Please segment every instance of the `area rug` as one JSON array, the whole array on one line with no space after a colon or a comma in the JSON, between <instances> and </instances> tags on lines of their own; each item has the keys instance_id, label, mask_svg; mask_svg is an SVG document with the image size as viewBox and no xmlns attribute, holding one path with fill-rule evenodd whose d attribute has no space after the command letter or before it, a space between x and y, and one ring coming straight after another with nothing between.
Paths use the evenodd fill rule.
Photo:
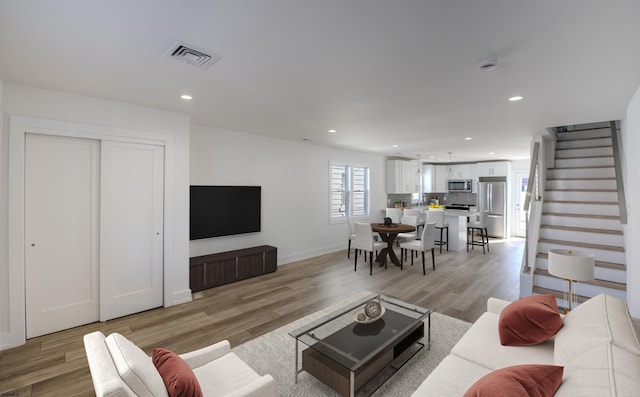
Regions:
<instances>
[{"instance_id":1,"label":"area rug","mask_svg":"<svg viewBox=\"0 0 640 397\"><path fill-rule=\"evenodd\" d=\"M274 377L277 396L287 397L294 396L335 397L337 393L306 372L301 372L298 376L298 383L295 385L295 339L288 333L341 307L372 294L369 292L363 292L293 322L234 348L233 351L256 371L260 374L269 374ZM431 349L423 348L381 386L374 381L363 390L361 394L369 395L374 389L373 396L410 396L427 376L450 351L455 344L472 324L435 312L431 316ZM422 342L426 344L426 335ZM300 351L304 345L300 343Z\"/></svg>"}]
</instances>

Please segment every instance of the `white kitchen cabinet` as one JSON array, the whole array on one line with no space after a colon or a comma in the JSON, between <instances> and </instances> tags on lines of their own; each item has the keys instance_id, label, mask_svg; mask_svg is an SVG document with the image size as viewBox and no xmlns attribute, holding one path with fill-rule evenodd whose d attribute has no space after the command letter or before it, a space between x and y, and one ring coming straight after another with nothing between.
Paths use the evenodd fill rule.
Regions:
<instances>
[{"instance_id":1,"label":"white kitchen cabinet","mask_svg":"<svg viewBox=\"0 0 640 397\"><path fill-rule=\"evenodd\" d=\"M405 193L419 193L421 190L420 186L421 184L421 174L422 173L418 172L421 166L418 160L405 161L406 165L404 176L406 189Z\"/></svg>"},{"instance_id":2,"label":"white kitchen cabinet","mask_svg":"<svg viewBox=\"0 0 640 397\"><path fill-rule=\"evenodd\" d=\"M416 160L411 161L401 160L387 160L386 167L386 190L388 194L403 194L416 193L420 192L421 175L417 172L420 163Z\"/></svg>"},{"instance_id":3,"label":"white kitchen cabinet","mask_svg":"<svg viewBox=\"0 0 640 397\"><path fill-rule=\"evenodd\" d=\"M428 193L435 192L436 175L435 166L431 164L424 164L422 167L422 188L424 193Z\"/></svg>"},{"instance_id":4,"label":"white kitchen cabinet","mask_svg":"<svg viewBox=\"0 0 640 397\"><path fill-rule=\"evenodd\" d=\"M404 193L403 164L404 162L401 160L387 160L386 165L386 192L389 194L395 194Z\"/></svg>"},{"instance_id":5,"label":"white kitchen cabinet","mask_svg":"<svg viewBox=\"0 0 640 397\"><path fill-rule=\"evenodd\" d=\"M410 193L411 180L410 176L410 165L408 161L402 161L402 182L401 193Z\"/></svg>"},{"instance_id":6,"label":"white kitchen cabinet","mask_svg":"<svg viewBox=\"0 0 640 397\"><path fill-rule=\"evenodd\" d=\"M447 186L447 179L449 179L449 166L445 166L437 165L435 168L435 183L434 192L443 193L448 191Z\"/></svg>"},{"instance_id":7,"label":"white kitchen cabinet","mask_svg":"<svg viewBox=\"0 0 640 397\"><path fill-rule=\"evenodd\" d=\"M488 162L478 163L477 169L478 173L478 177L491 176L507 176L509 172L509 167L511 163L504 161L502 162Z\"/></svg>"},{"instance_id":8,"label":"white kitchen cabinet","mask_svg":"<svg viewBox=\"0 0 640 397\"><path fill-rule=\"evenodd\" d=\"M457 164L449 166L449 179L473 179L474 173L474 164Z\"/></svg>"}]
</instances>

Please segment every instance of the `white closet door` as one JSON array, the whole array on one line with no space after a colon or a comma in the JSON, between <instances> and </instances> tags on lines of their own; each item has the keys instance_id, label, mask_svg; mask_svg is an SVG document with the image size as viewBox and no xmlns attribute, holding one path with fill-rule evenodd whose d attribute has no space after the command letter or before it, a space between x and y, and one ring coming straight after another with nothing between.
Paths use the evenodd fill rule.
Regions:
<instances>
[{"instance_id":1,"label":"white closet door","mask_svg":"<svg viewBox=\"0 0 640 397\"><path fill-rule=\"evenodd\" d=\"M100 154L98 141L45 135L27 134L25 154L25 258L26 321L27 338L30 338L97 321L99 317L98 265L98 193Z\"/></svg>"},{"instance_id":2,"label":"white closet door","mask_svg":"<svg viewBox=\"0 0 640 397\"><path fill-rule=\"evenodd\" d=\"M100 228L100 320L104 321L153 308L163 306L163 208L164 150L163 146L102 141Z\"/></svg>"}]
</instances>

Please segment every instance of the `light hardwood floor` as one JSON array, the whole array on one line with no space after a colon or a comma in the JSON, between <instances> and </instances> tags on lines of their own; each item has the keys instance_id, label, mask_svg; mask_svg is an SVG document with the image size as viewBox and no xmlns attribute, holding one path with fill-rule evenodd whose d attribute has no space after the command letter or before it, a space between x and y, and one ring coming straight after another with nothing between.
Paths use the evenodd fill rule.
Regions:
<instances>
[{"instance_id":1,"label":"light hardwood floor","mask_svg":"<svg viewBox=\"0 0 640 397\"><path fill-rule=\"evenodd\" d=\"M82 340L84 334L97 330L105 333L120 332L149 353L153 347L164 347L179 353L193 350L227 338L233 347L363 290L378 292L399 298L472 323L484 312L487 298L493 296L508 300L516 300L519 293L519 272L523 250L524 241L519 239L505 240L491 240L489 253L484 256L478 247L471 252L436 252L436 271L431 269L430 255L427 255L427 274L423 277L421 262L418 258L412 268L406 261L404 271L392 265L387 268L374 266L373 276L369 276L369 268L359 256L357 273L353 268L353 252L350 259L346 259L346 250L281 266L272 274L195 293L192 302L168 308L161 308L102 323L96 323L32 339L23 346L0 352L0 396L90 396L94 395Z\"/></svg>"}]
</instances>

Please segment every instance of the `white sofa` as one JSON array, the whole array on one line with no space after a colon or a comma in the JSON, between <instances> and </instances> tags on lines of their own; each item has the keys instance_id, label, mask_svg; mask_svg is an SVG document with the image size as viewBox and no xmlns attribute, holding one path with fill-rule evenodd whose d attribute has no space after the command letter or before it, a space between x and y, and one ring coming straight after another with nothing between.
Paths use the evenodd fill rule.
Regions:
<instances>
[{"instance_id":1,"label":"white sofa","mask_svg":"<svg viewBox=\"0 0 640 397\"><path fill-rule=\"evenodd\" d=\"M574 396L612 397L640 396L640 344L625 302L609 295L601 294L586 301L563 318L564 325L551 339L534 346L501 346L498 330L500 313L510 302L489 298L487 309L455 346L450 353L432 372L413 394L412 397L439 396L461 396L479 379L497 369L522 364L544 364L564 366L563 380L555 395L559 397Z\"/></svg>"},{"instance_id":2,"label":"white sofa","mask_svg":"<svg viewBox=\"0 0 640 397\"><path fill-rule=\"evenodd\" d=\"M106 337L100 332L94 332L84 336L84 343L96 395L100 397L168 396L164 382L154 365L151 358L142 350L120 334L114 333ZM235 397L246 396L256 397L271 396L275 395L275 383L270 375L260 376L230 351L229 341L222 341L209 346L180 356L191 368L205 396L231 396Z\"/></svg>"}]
</instances>

